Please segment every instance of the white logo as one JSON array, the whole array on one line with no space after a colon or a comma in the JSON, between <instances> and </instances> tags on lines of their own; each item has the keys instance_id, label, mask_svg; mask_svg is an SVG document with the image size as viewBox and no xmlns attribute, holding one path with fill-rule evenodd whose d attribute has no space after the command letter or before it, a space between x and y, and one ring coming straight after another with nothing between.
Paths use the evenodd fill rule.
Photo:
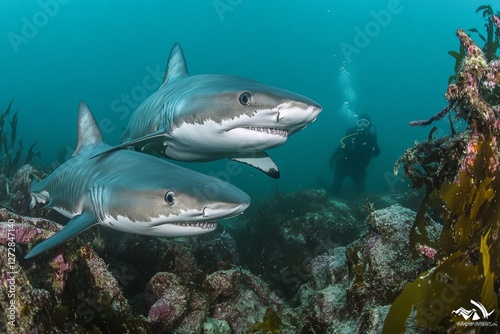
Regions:
<instances>
[{"instance_id":1,"label":"white logo","mask_svg":"<svg viewBox=\"0 0 500 334\"><path fill-rule=\"evenodd\" d=\"M461 316L466 320L468 320L472 317L471 321L472 320L474 321L482 319L486 319L495 311L488 312L484 306L482 304L471 299L471 301L470 302L480 310L483 316L482 318L479 316L478 312L474 307L472 310L468 310L462 307L456 310L451 311L454 315Z\"/></svg>"}]
</instances>

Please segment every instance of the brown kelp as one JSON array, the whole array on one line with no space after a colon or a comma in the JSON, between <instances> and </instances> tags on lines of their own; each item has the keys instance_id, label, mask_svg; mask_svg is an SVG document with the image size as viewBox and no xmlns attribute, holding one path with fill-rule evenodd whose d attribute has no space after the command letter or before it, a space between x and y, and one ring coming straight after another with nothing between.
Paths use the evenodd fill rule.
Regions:
<instances>
[{"instance_id":1,"label":"brown kelp","mask_svg":"<svg viewBox=\"0 0 500 334\"><path fill-rule=\"evenodd\" d=\"M22 158L24 151L23 138L18 138L18 134L17 130L18 124L18 110L14 113L10 119L9 119L12 109L14 98L12 98L5 111L0 114L0 175L3 174L8 177L12 176L22 165L29 164L36 157L40 157L40 153L34 150L36 142L30 146L23 160Z\"/></svg>"},{"instance_id":2,"label":"brown kelp","mask_svg":"<svg viewBox=\"0 0 500 334\"><path fill-rule=\"evenodd\" d=\"M498 297L495 293L500 286L500 187L500 61L497 56L500 21L489 6L482 6L478 9L488 21L487 26L488 38L480 37L487 44L482 49L462 30L456 31L464 54L458 62L453 82L449 86L445 95L448 101L447 107L428 120L412 122L412 126L428 125L454 111L457 119L465 121L468 127L459 134L452 128L451 135L434 140L431 132L428 141L409 148L396 163L395 172L402 162L405 176L412 181L412 186L417 188L425 186L426 192L413 226L410 245L416 252L424 246L436 251L437 265L428 271L421 273L415 281L407 283L398 298L394 301L385 321L383 333L403 333L408 323L435 332L489 332L488 324L495 324L499 318ZM443 229L438 242L431 242L425 232L425 214L429 203L441 210ZM465 321L457 310L474 308L473 302L482 304L487 312L479 313Z\"/></svg>"}]
</instances>

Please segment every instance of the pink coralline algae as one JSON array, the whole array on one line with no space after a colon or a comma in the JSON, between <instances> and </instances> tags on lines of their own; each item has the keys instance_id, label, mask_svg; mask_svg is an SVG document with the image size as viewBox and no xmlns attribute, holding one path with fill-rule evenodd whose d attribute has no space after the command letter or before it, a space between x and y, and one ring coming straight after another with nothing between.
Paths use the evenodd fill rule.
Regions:
<instances>
[{"instance_id":1,"label":"pink coralline algae","mask_svg":"<svg viewBox=\"0 0 500 334\"><path fill-rule=\"evenodd\" d=\"M188 289L182 285L178 276L172 273L164 272L159 272L150 281L146 289L145 299L147 304L152 305L148 313L149 319L153 328L153 332L162 332L158 329L163 328L170 329L173 324L184 314L190 295Z\"/></svg>"},{"instance_id":2,"label":"pink coralline algae","mask_svg":"<svg viewBox=\"0 0 500 334\"><path fill-rule=\"evenodd\" d=\"M16 243L25 244L33 241L34 237L42 233L42 230L26 224L21 224L16 226Z\"/></svg>"},{"instance_id":3,"label":"pink coralline algae","mask_svg":"<svg viewBox=\"0 0 500 334\"><path fill-rule=\"evenodd\" d=\"M498 16L494 15L492 15L492 20L494 24L497 28L500 28L500 18Z\"/></svg>"},{"instance_id":4,"label":"pink coralline algae","mask_svg":"<svg viewBox=\"0 0 500 334\"><path fill-rule=\"evenodd\" d=\"M463 167L462 165L461 170L470 170L474 165L475 160L478 152L478 140L477 136L472 136L472 137L468 144L467 143L466 154L464 160Z\"/></svg>"},{"instance_id":5,"label":"pink coralline algae","mask_svg":"<svg viewBox=\"0 0 500 334\"><path fill-rule=\"evenodd\" d=\"M64 288L67 275L73 268L73 264L69 261L66 262L62 254L59 254L51 261L50 266L54 269L53 274L54 281L53 282L53 287L56 295L60 296Z\"/></svg>"},{"instance_id":6,"label":"pink coralline algae","mask_svg":"<svg viewBox=\"0 0 500 334\"><path fill-rule=\"evenodd\" d=\"M34 237L38 234L40 234L43 232L41 230L30 225L22 224L17 224L14 220L12 223L8 222L0 222L0 228L1 226L0 235L0 244L7 244L10 238L14 237L15 242L19 244L25 244L31 242Z\"/></svg>"},{"instance_id":7,"label":"pink coralline algae","mask_svg":"<svg viewBox=\"0 0 500 334\"><path fill-rule=\"evenodd\" d=\"M485 76L485 78L482 84L484 88L490 91L491 91L500 84L500 61L495 61L490 64L490 65L487 70Z\"/></svg>"},{"instance_id":8,"label":"pink coralline algae","mask_svg":"<svg viewBox=\"0 0 500 334\"><path fill-rule=\"evenodd\" d=\"M417 250L424 256L428 258L433 261L435 261L436 253L437 255L437 250L433 248L426 245L422 245L420 243L417 247Z\"/></svg>"},{"instance_id":9,"label":"pink coralline algae","mask_svg":"<svg viewBox=\"0 0 500 334\"><path fill-rule=\"evenodd\" d=\"M405 176L411 179L413 188L418 188L425 184L429 189L438 189L443 183L456 181L460 171L469 173L477 158L480 145L486 140L493 153L500 150L496 138L500 137L500 60L494 60L488 61L483 51L467 34L464 30L459 29L456 33L465 52L456 73L454 82L449 85L445 95L448 105L429 119L410 122L410 126L427 126L440 119L444 118L449 112L454 111L457 119L465 121L468 125L466 130L457 133L452 124L450 136L434 139L431 132L428 141L419 144L407 150L404 154L396 163L395 172L401 162L404 167ZM493 175L498 168L500 159L496 155L487 165L489 174Z\"/></svg>"},{"instance_id":10,"label":"pink coralline algae","mask_svg":"<svg viewBox=\"0 0 500 334\"><path fill-rule=\"evenodd\" d=\"M164 319L168 319L170 318L172 313L173 313L173 308L171 304L166 300L162 298L161 298L152 306L149 312L148 316L150 320L154 323L160 322Z\"/></svg>"}]
</instances>

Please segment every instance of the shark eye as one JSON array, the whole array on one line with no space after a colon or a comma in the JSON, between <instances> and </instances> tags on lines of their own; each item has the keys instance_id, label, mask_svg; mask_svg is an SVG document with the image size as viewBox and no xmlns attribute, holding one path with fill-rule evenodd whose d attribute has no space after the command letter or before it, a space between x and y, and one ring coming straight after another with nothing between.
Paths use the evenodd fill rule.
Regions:
<instances>
[{"instance_id":1,"label":"shark eye","mask_svg":"<svg viewBox=\"0 0 500 334\"><path fill-rule=\"evenodd\" d=\"M172 191L168 191L165 195L165 200L167 204L172 205L174 204L175 200L175 193Z\"/></svg>"},{"instance_id":2,"label":"shark eye","mask_svg":"<svg viewBox=\"0 0 500 334\"><path fill-rule=\"evenodd\" d=\"M242 105L247 106L249 106L251 102L251 93L249 92L242 92L239 97L239 101Z\"/></svg>"}]
</instances>

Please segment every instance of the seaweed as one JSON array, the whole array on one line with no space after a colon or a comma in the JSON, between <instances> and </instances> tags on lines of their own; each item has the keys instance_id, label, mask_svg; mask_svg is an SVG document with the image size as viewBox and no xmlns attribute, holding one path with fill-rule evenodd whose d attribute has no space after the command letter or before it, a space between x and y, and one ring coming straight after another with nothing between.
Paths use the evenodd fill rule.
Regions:
<instances>
[{"instance_id":1,"label":"seaweed","mask_svg":"<svg viewBox=\"0 0 500 334\"><path fill-rule=\"evenodd\" d=\"M385 320L382 334L389 333L404 333L406 328L406 322L413 308L415 308L415 321L417 326L439 332L447 332L447 328L453 325L453 320L457 322L461 319L453 319L453 310L469 305L470 299L477 299L482 283L478 274L478 266L469 266L463 263L463 253L458 252L451 255L437 267L425 272L421 273L415 281L406 284L401 293L393 303ZM460 326L455 329L460 330Z\"/></svg>"},{"instance_id":2,"label":"seaweed","mask_svg":"<svg viewBox=\"0 0 500 334\"><path fill-rule=\"evenodd\" d=\"M457 181L443 184L440 188L433 191L432 196L436 201L440 200L444 206L443 220L444 226L438 245L438 251L442 259L438 266L429 271L422 273L415 281L407 284L399 297L395 300L387 317L384 329L384 333L404 331L406 319L410 313L412 306L416 308L415 320L417 325L436 331L444 331L453 326L459 333L464 328L455 325L462 319L452 316L452 311L470 304L470 300L479 300L489 310L498 311L498 301L494 292L495 274L500 268L500 244L497 239L500 228L500 173L497 167L492 170L489 166L492 157L499 154L498 148L494 147L491 141L479 142L477 146L477 155L471 168L460 172ZM478 249L482 257L482 262L478 263L476 256ZM488 238L491 239L491 246L487 247ZM490 231L494 231L492 237L489 238Z\"/></svg>"},{"instance_id":3,"label":"seaweed","mask_svg":"<svg viewBox=\"0 0 500 334\"><path fill-rule=\"evenodd\" d=\"M279 334L281 329L283 325L281 320L277 313L272 308L268 308L265 314L262 322L255 322L249 330L248 333Z\"/></svg>"},{"instance_id":4,"label":"seaweed","mask_svg":"<svg viewBox=\"0 0 500 334\"><path fill-rule=\"evenodd\" d=\"M419 244L431 245L437 252L437 266L420 274L415 281L407 283L392 305L384 324L383 333L404 332L409 316L415 322L416 326L437 332L468 332L474 328L475 332L487 331L489 327L480 327L480 323L469 320L466 326L459 326L458 322L463 321L456 310L469 307L472 301L479 301L490 314L483 314L483 321L499 320L498 297L495 293L499 289L500 253L500 133L500 61L496 55L498 49L499 27L493 24L493 20L499 20L489 5L477 8L488 21L486 25L488 36L484 37L476 30L471 30L487 43L482 49L460 28L457 32L463 53L452 54L457 60L454 83L450 84L445 95L449 105L428 120L410 122L411 126L426 126L452 112L467 123L466 129L458 134L452 126L450 135L435 140L433 129L427 141L408 149L396 163L395 172L402 163L405 177L410 179L414 188L425 187L425 192L410 235L410 245L416 254L415 247ZM440 211L443 228L438 243L431 243L425 232L426 227L425 218L429 205ZM488 318L491 313L495 314L495 319Z\"/></svg>"},{"instance_id":5,"label":"seaweed","mask_svg":"<svg viewBox=\"0 0 500 334\"><path fill-rule=\"evenodd\" d=\"M486 36L482 35L476 28L469 29L469 31L474 33L478 35L481 40L485 43L482 49L487 61L493 61L496 57L496 53L498 48L500 48L500 27L496 26L495 21L494 23L495 17L499 17L499 13L495 14L493 8L489 5L482 5L476 9L476 13L482 12L482 16L486 22L484 25L486 32Z\"/></svg>"},{"instance_id":6,"label":"seaweed","mask_svg":"<svg viewBox=\"0 0 500 334\"><path fill-rule=\"evenodd\" d=\"M36 142L29 147L24 159L22 159L24 152L23 138L18 139L18 117L19 109L14 113L10 119L9 118L12 108L14 98L12 98L4 112L0 114L0 159L2 163L0 165L0 174L4 174L8 177L12 176L21 166L32 162L34 158L41 156L39 151L35 151Z\"/></svg>"},{"instance_id":7,"label":"seaweed","mask_svg":"<svg viewBox=\"0 0 500 334\"><path fill-rule=\"evenodd\" d=\"M489 5L483 5L476 8L476 13L482 12L481 14L485 21L484 27L486 32L486 36L479 32L478 28L470 28L468 31L476 35L484 42L484 46L482 47L485 57L488 62L492 61L498 58L496 55L497 51L500 47L500 27L495 24L495 20L500 16L500 11L495 15L493 8ZM466 55L466 50L462 44L461 44L458 51L450 51L447 53L455 59L455 65L454 69L455 73L450 77L448 82L449 84L456 80L456 75Z\"/></svg>"}]
</instances>

